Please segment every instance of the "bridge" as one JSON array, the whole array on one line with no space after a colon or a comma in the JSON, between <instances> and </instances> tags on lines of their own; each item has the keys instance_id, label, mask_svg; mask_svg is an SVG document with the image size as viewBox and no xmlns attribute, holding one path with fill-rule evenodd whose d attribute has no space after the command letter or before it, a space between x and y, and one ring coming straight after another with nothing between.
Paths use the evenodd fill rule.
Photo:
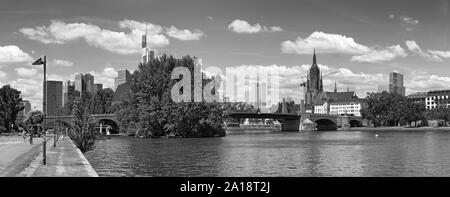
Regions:
<instances>
[{"instance_id":1,"label":"bridge","mask_svg":"<svg viewBox=\"0 0 450 197\"><path fill-rule=\"evenodd\" d=\"M362 117L350 116L327 115L325 114L306 114L305 117L316 123L318 131L334 131L338 129L338 126L342 128L346 126L353 127L358 127L363 126L363 122ZM247 118L262 119L274 119L279 121L282 125L282 131L299 131L300 123L302 118L300 114L271 113L264 113L242 112L235 112L230 114L230 118L241 119Z\"/></svg>"},{"instance_id":2,"label":"bridge","mask_svg":"<svg viewBox=\"0 0 450 197\"><path fill-rule=\"evenodd\" d=\"M358 127L363 126L363 122L362 117L352 116L343 116L320 114L306 114L305 117L316 123L318 131L330 131L337 130L339 126L342 128L347 125L350 127ZM243 112L235 112L230 114L230 118L241 119L249 118L256 119L271 119L278 120L282 125L282 131L299 131L300 122L302 118L300 114L274 113L265 113ZM95 114L91 116L91 120L98 126L111 126L111 133L118 133L119 131L118 123L117 118L115 114ZM72 128L74 115L66 115L64 116L47 116L46 119L47 124L47 128L53 128L55 123L62 123L62 125L68 128Z\"/></svg>"},{"instance_id":3,"label":"bridge","mask_svg":"<svg viewBox=\"0 0 450 197\"><path fill-rule=\"evenodd\" d=\"M112 127L111 128L111 133L119 133L119 131L118 122L115 114L94 114L92 115L91 116L91 120L98 126L102 125L105 129L108 126ZM63 116L47 116L46 119L46 124L47 128L54 128L54 124L57 123L61 123L64 127L71 128L73 124L74 115L65 115Z\"/></svg>"}]
</instances>

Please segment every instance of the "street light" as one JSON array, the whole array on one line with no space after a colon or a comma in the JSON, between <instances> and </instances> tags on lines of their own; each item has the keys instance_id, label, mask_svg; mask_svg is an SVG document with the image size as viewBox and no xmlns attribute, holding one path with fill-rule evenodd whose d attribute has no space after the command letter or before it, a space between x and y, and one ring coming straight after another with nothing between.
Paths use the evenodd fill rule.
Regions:
<instances>
[{"instance_id":1,"label":"street light","mask_svg":"<svg viewBox=\"0 0 450 197\"><path fill-rule=\"evenodd\" d=\"M43 65L44 76L43 83L43 92L44 96L43 101L43 130L44 134L43 147L43 164L46 165L46 118L46 113L47 111L46 106L47 92L46 73L46 56L44 56L44 60L41 59L43 58L40 58L31 64L34 65Z\"/></svg>"}]
</instances>

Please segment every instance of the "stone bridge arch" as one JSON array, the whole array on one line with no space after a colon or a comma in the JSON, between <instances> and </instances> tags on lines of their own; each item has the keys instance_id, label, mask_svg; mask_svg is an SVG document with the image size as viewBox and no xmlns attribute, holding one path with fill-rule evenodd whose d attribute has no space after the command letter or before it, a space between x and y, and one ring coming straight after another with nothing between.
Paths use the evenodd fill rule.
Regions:
<instances>
[{"instance_id":1,"label":"stone bridge arch","mask_svg":"<svg viewBox=\"0 0 450 197\"><path fill-rule=\"evenodd\" d=\"M113 134L118 134L120 130L119 129L119 125L117 121L110 118L100 118L102 119L98 119L97 124L98 125L102 125L103 128L107 128L105 127L110 126L111 128L110 132Z\"/></svg>"}]
</instances>

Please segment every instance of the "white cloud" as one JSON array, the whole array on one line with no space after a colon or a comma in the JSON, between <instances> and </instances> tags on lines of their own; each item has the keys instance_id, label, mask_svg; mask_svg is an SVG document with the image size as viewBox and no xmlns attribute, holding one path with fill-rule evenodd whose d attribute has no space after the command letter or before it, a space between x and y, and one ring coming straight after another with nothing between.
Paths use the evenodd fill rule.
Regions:
<instances>
[{"instance_id":1,"label":"white cloud","mask_svg":"<svg viewBox=\"0 0 450 197\"><path fill-rule=\"evenodd\" d=\"M22 50L18 47L13 45L8 45L6 46L0 46L0 63L14 63L23 62L32 61L33 58L28 54Z\"/></svg>"},{"instance_id":2,"label":"white cloud","mask_svg":"<svg viewBox=\"0 0 450 197\"><path fill-rule=\"evenodd\" d=\"M395 45L384 49L378 50L373 50L369 53L357 56L352 56L351 61L368 63L379 62L383 62L392 60L398 57L405 57L408 55L407 54L403 48L399 45Z\"/></svg>"},{"instance_id":3,"label":"white cloud","mask_svg":"<svg viewBox=\"0 0 450 197\"><path fill-rule=\"evenodd\" d=\"M55 59L51 62L52 65L59 66L67 67L71 67L75 64L73 62L65 60Z\"/></svg>"},{"instance_id":4,"label":"white cloud","mask_svg":"<svg viewBox=\"0 0 450 197\"><path fill-rule=\"evenodd\" d=\"M108 68L104 68L99 74L99 72L91 71L90 74L92 74L94 77L94 82L103 84L103 87L106 88L113 88L114 86L114 80L118 75L117 71L114 68L110 67L106 67Z\"/></svg>"},{"instance_id":5,"label":"white cloud","mask_svg":"<svg viewBox=\"0 0 450 197\"><path fill-rule=\"evenodd\" d=\"M193 32L187 29L180 30L173 26L169 27L171 28L167 28L167 32L168 36L181 40L185 41L190 40L199 40L201 36L203 36L204 35L202 31L197 29Z\"/></svg>"},{"instance_id":6,"label":"white cloud","mask_svg":"<svg viewBox=\"0 0 450 197\"><path fill-rule=\"evenodd\" d=\"M31 102L32 108L36 107L36 109L41 110L42 108L42 101L43 95L42 82L43 81L36 78L19 78L17 79L9 82L12 88L18 89L21 93L24 100L27 100Z\"/></svg>"},{"instance_id":7,"label":"white cloud","mask_svg":"<svg viewBox=\"0 0 450 197\"><path fill-rule=\"evenodd\" d=\"M20 77L32 77L36 76L36 75L38 71L36 68L28 68L18 67L20 68L16 68L15 70Z\"/></svg>"},{"instance_id":8,"label":"white cloud","mask_svg":"<svg viewBox=\"0 0 450 197\"><path fill-rule=\"evenodd\" d=\"M333 91L335 82L336 80L339 91L346 91L347 87L352 91L355 91L359 97L365 97L367 92L372 92L377 91L378 84L388 82L388 78L387 74L379 74L365 73L363 72L357 73L347 68L339 68L335 66L323 65L318 65L324 75L335 72L337 73L324 77L323 82L325 91ZM310 65L303 65L298 66L271 65L267 66L255 65L243 65L229 68L234 74L245 73L256 73L258 70L266 73L280 73L279 95L279 99L290 96L298 103L300 99L303 99L303 88L299 85L306 81L307 72L310 68ZM254 89L255 87L244 84L237 84L237 87L244 88ZM241 99L246 98L242 95L239 95ZM260 80L263 81L263 79L260 75ZM252 76L254 80L257 76ZM233 96L227 95L231 98Z\"/></svg>"},{"instance_id":9,"label":"white cloud","mask_svg":"<svg viewBox=\"0 0 450 197\"><path fill-rule=\"evenodd\" d=\"M450 58L450 51L446 51L432 50L427 50L430 54L438 56L442 58Z\"/></svg>"},{"instance_id":10,"label":"white cloud","mask_svg":"<svg viewBox=\"0 0 450 197\"><path fill-rule=\"evenodd\" d=\"M281 43L281 48L283 53L300 54L312 54L314 49L321 53L339 53L356 55L365 54L372 50L368 47L358 43L352 38L337 34L330 34L316 31L304 39L299 37L294 41L285 41Z\"/></svg>"},{"instance_id":11,"label":"white cloud","mask_svg":"<svg viewBox=\"0 0 450 197\"><path fill-rule=\"evenodd\" d=\"M258 24L252 25L248 23L248 22L244 20L236 19L228 25L228 29L236 33L240 33L251 34L263 32L276 32L283 31L283 29L281 27L277 26L273 26L269 27Z\"/></svg>"},{"instance_id":12,"label":"white cloud","mask_svg":"<svg viewBox=\"0 0 450 197\"><path fill-rule=\"evenodd\" d=\"M6 74L6 73L0 70L0 83L4 80L5 80L7 75Z\"/></svg>"},{"instance_id":13,"label":"white cloud","mask_svg":"<svg viewBox=\"0 0 450 197\"><path fill-rule=\"evenodd\" d=\"M63 44L67 42L82 39L90 45L96 47L112 52L125 55L130 54L140 53L142 35L147 31L147 44L151 47L160 47L168 45L170 42L167 36L170 36L182 40L197 40L204 34L199 30L190 31L186 29L182 30L178 30L176 27L166 28L159 25L131 20L123 20L118 23L118 26L125 31L115 31L101 28L101 27L91 24L83 23L68 23L58 20L52 20L50 26L39 26L32 28L21 28L19 31L29 39L39 41L46 44ZM165 32L165 28L172 31Z\"/></svg>"},{"instance_id":14,"label":"white cloud","mask_svg":"<svg viewBox=\"0 0 450 197\"><path fill-rule=\"evenodd\" d=\"M418 20L411 18L413 17L405 16L400 16L399 19L406 24L412 25L416 25L420 22Z\"/></svg>"},{"instance_id":15,"label":"white cloud","mask_svg":"<svg viewBox=\"0 0 450 197\"><path fill-rule=\"evenodd\" d=\"M423 57L428 60L433 61L441 62L442 60L439 56L438 54L434 53L430 53L423 51L419 45L414 41L408 40L410 41L406 41L405 43L408 49L415 54L420 56Z\"/></svg>"}]
</instances>

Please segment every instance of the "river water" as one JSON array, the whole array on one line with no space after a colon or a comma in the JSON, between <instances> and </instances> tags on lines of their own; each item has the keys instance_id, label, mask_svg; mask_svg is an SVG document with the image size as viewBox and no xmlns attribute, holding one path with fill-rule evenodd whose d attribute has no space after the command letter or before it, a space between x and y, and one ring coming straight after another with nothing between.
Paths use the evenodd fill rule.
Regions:
<instances>
[{"instance_id":1,"label":"river water","mask_svg":"<svg viewBox=\"0 0 450 197\"><path fill-rule=\"evenodd\" d=\"M226 176L250 176L254 177L265 176L377 176L450 176L450 132L440 131L370 131L302 132L288 133L272 131L249 131L227 132L227 137L219 138L177 139L138 139L130 137L113 137L108 140L98 141L94 150L86 153L86 157L100 176Z\"/></svg>"}]
</instances>

